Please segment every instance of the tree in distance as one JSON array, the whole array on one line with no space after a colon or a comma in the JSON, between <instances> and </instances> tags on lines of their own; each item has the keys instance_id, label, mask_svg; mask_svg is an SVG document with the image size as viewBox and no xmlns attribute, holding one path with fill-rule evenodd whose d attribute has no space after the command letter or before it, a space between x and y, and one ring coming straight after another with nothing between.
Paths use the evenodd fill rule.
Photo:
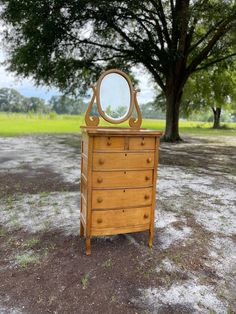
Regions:
<instances>
[{"instance_id":1,"label":"tree in distance","mask_svg":"<svg viewBox=\"0 0 236 314\"><path fill-rule=\"evenodd\" d=\"M223 62L217 64L206 70L195 73L188 81L186 85L183 99L182 112L187 116L193 112L197 112L204 111L208 108L212 110L213 116L213 128L216 129L220 128L220 121L222 109L231 109L232 111L236 111L236 62L223 61Z\"/></svg>"},{"instance_id":2,"label":"tree in distance","mask_svg":"<svg viewBox=\"0 0 236 314\"><path fill-rule=\"evenodd\" d=\"M29 112L40 113L48 113L49 109L44 100L40 98L36 97L25 97L19 93L19 92L14 89L10 88L1 88L0 91L0 111L5 112L12 112L25 113Z\"/></svg>"}]
</instances>

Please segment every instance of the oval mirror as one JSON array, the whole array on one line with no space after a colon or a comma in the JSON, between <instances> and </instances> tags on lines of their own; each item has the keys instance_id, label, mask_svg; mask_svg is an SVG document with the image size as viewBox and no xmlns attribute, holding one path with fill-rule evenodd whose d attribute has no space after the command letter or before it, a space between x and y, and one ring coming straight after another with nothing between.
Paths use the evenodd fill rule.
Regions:
<instances>
[{"instance_id":1,"label":"oval mirror","mask_svg":"<svg viewBox=\"0 0 236 314\"><path fill-rule=\"evenodd\" d=\"M108 71L103 74L100 78L97 85L98 91L98 97L97 102L99 111L103 118L109 122L116 123L120 123L128 119L132 112L133 106L132 90L132 86L130 81L126 74L118 70L115 73L114 70L112 72Z\"/></svg>"}]
</instances>

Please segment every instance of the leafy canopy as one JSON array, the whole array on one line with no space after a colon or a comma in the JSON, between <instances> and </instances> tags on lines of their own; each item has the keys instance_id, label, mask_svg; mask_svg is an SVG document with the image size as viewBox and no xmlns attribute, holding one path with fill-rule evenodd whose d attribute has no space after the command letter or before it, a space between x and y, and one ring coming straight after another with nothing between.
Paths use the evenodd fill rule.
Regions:
<instances>
[{"instance_id":1,"label":"leafy canopy","mask_svg":"<svg viewBox=\"0 0 236 314\"><path fill-rule=\"evenodd\" d=\"M193 112L197 112L204 111L211 108L213 109L217 108L228 109L236 112L236 62L226 62L224 61L206 70L195 73L188 81L185 87L185 90L182 107L182 111L187 115L191 114Z\"/></svg>"},{"instance_id":2,"label":"leafy canopy","mask_svg":"<svg viewBox=\"0 0 236 314\"><path fill-rule=\"evenodd\" d=\"M3 6L2 17L8 26L5 34L9 55L8 61L9 69L19 75L26 76L32 76L36 82L56 86L62 90L73 91L83 90L85 85L96 79L98 74L105 68L118 67L128 71L135 65L142 64L151 74L154 80L166 94L171 85L178 84L178 88L182 89L190 74L200 68L204 68L219 61L235 55L235 41L234 32L228 32L235 27L236 13L236 5L234 0L150 0L146 1L128 0L124 1L104 0L36 0L0 0Z\"/></svg>"}]
</instances>

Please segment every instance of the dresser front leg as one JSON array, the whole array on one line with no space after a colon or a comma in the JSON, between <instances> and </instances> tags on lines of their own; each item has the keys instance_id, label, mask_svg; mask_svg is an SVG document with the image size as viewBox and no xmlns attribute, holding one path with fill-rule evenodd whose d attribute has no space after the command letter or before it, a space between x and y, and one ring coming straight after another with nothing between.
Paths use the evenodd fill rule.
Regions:
<instances>
[{"instance_id":1,"label":"dresser front leg","mask_svg":"<svg viewBox=\"0 0 236 314\"><path fill-rule=\"evenodd\" d=\"M80 222L80 237L83 237L84 235L84 227L82 222Z\"/></svg>"},{"instance_id":2,"label":"dresser front leg","mask_svg":"<svg viewBox=\"0 0 236 314\"><path fill-rule=\"evenodd\" d=\"M91 255L91 238L90 237L86 237L86 255Z\"/></svg>"},{"instance_id":3,"label":"dresser front leg","mask_svg":"<svg viewBox=\"0 0 236 314\"><path fill-rule=\"evenodd\" d=\"M148 245L151 249L152 247L152 246L154 235L154 231L155 230L151 229L150 228L149 233Z\"/></svg>"}]
</instances>

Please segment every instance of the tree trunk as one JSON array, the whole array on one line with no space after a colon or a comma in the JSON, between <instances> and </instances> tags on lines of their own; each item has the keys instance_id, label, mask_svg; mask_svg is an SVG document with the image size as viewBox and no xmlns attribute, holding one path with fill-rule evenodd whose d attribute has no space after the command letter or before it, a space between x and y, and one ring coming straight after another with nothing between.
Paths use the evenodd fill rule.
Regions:
<instances>
[{"instance_id":1,"label":"tree trunk","mask_svg":"<svg viewBox=\"0 0 236 314\"><path fill-rule=\"evenodd\" d=\"M166 93L166 122L165 133L163 137L164 141L171 142L176 142L181 141L181 139L179 135L179 117L180 103L182 94L182 90L181 92L174 92L174 88L173 87L171 91Z\"/></svg>"},{"instance_id":2,"label":"tree trunk","mask_svg":"<svg viewBox=\"0 0 236 314\"><path fill-rule=\"evenodd\" d=\"M212 107L213 115L214 116L213 129L219 129L220 127L220 122L221 108L219 107L216 108Z\"/></svg>"}]
</instances>

